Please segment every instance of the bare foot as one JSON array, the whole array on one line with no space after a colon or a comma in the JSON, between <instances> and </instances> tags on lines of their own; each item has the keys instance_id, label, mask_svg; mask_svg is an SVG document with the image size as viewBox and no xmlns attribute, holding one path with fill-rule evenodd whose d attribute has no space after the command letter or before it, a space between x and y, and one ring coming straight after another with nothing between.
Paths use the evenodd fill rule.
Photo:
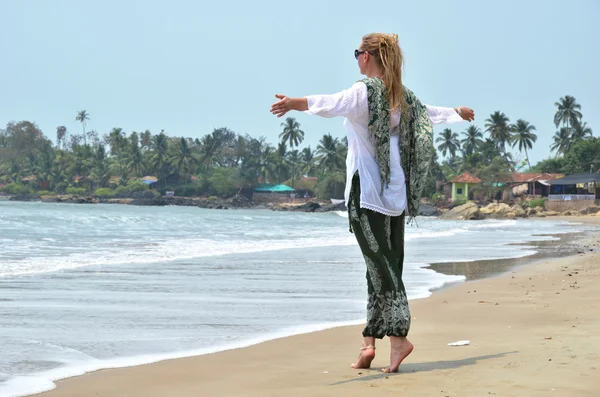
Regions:
<instances>
[{"instance_id":1,"label":"bare foot","mask_svg":"<svg viewBox=\"0 0 600 397\"><path fill-rule=\"evenodd\" d=\"M363 369L370 368L371 363L375 357L375 347L371 345L367 346L362 347L358 358L356 363L351 364L351 367L357 369Z\"/></svg>"},{"instance_id":2,"label":"bare foot","mask_svg":"<svg viewBox=\"0 0 600 397\"><path fill-rule=\"evenodd\" d=\"M390 337L391 343L390 366L381 370L387 373L394 372L398 372L398 369L403 360L413 351L414 346L407 338L395 337Z\"/></svg>"}]
</instances>

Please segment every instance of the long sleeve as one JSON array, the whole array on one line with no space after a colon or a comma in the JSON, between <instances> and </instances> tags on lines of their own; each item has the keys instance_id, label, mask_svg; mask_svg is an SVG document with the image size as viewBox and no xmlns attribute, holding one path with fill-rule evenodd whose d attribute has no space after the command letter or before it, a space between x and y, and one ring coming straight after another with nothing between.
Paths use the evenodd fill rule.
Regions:
<instances>
[{"instance_id":1,"label":"long sleeve","mask_svg":"<svg viewBox=\"0 0 600 397\"><path fill-rule=\"evenodd\" d=\"M308 109L305 113L313 115L317 115L328 118L340 116L346 117L349 119L356 119L368 112L368 102L367 89L365 84L361 82L357 82L348 89L335 94L327 95L315 95L307 96Z\"/></svg>"},{"instance_id":2,"label":"long sleeve","mask_svg":"<svg viewBox=\"0 0 600 397\"><path fill-rule=\"evenodd\" d=\"M453 108L441 107L426 105L428 115L434 125L439 124L450 124L464 121L457 113Z\"/></svg>"}]
</instances>

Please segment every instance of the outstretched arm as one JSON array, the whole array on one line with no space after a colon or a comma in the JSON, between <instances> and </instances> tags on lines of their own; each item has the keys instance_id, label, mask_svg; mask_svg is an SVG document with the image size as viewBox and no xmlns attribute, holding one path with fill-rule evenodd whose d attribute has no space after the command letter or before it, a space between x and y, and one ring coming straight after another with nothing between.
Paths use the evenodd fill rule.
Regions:
<instances>
[{"instance_id":1,"label":"outstretched arm","mask_svg":"<svg viewBox=\"0 0 600 397\"><path fill-rule=\"evenodd\" d=\"M307 98L293 98L280 94L274 95L280 100L271 106L271 112L278 117L281 117L291 110L301 111L305 111L309 110Z\"/></svg>"},{"instance_id":2,"label":"outstretched arm","mask_svg":"<svg viewBox=\"0 0 600 397\"><path fill-rule=\"evenodd\" d=\"M463 107L457 107L453 108L464 120L469 121L469 122L474 121L475 116L474 114L474 110L470 108L462 106Z\"/></svg>"},{"instance_id":3,"label":"outstretched arm","mask_svg":"<svg viewBox=\"0 0 600 397\"><path fill-rule=\"evenodd\" d=\"M474 111L467 107L457 107L453 108L425 105L427 109L427 112L433 124L449 124L458 122L462 122L463 120L470 121L474 120Z\"/></svg>"},{"instance_id":4,"label":"outstretched arm","mask_svg":"<svg viewBox=\"0 0 600 397\"><path fill-rule=\"evenodd\" d=\"M328 118L335 117L346 117L350 119L356 119L364 115L368 110L367 88L364 83L357 82L348 89L342 91L335 94L327 95L311 95L304 98L293 98L278 94L275 96L280 100L271 106L271 112L278 117L281 117L291 110L301 111L305 111L309 114Z\"/></svg>"}]
</instances>

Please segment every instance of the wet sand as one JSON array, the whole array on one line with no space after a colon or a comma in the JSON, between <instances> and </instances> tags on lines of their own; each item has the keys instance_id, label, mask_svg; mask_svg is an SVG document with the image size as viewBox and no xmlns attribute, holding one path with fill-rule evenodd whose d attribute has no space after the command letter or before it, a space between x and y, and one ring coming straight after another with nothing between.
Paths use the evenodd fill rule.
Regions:
<instances>
[{"instance_id":1,"label":"wet sand","mask_svg":"<svg viewBox=\"0 0 600 397\"><path fill-rule=\"evenodd\" d=\"M532 250L536 251L536 254L515 258L486 260L482 260L466 262L454 262L434 263L429 266L433 271L449 275L464 275L467 281L482 279L501 275L525 265L529 265L545 259L549 259L560 258L576 254L588 249L584 241L591 233L573 233L553 234L549 233L545 234L540 233L536 236L547 236L559 239L558 240L532 241L525 241L515 244L508 244L514 246L522 246Z\"/></svg>"}]
</instances>

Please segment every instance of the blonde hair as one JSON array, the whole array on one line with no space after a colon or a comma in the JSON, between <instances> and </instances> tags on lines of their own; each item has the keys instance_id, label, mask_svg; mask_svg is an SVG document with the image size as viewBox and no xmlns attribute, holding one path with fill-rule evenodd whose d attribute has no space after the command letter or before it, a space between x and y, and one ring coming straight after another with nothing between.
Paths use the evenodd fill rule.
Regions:
<instances>
[{"instance_id":1,"label":"blonde hair","mask_svg":"<svg viewBox=\"0 0 600 397\"><path fill-rule=\"evenodd\" d=\"M362 42L362 49L368 51L378 64L383 70L383 81L387 89L391 111L398 109L403 110L404 105L402 87L402 72L403 56L399 44L397 34L372 33L363 37Z\"/></svg>"}]
</instances>

